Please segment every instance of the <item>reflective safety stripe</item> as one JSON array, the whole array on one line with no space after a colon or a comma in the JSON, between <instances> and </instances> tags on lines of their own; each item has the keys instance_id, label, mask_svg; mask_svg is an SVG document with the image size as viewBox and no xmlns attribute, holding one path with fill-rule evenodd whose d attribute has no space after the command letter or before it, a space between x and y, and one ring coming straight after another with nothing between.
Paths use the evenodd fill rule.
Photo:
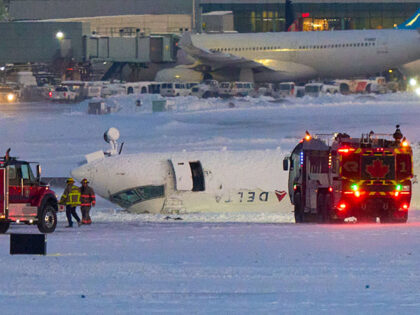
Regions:
<instances>
[{"instance_id":1,"label":"reflective safety stripe","mask_svg":"<svg viewBox=\"0 0 420 315\"><path fill-rule=\"evenodd\" d=\"M80 204L80 192L78 187L76 186L72 186L71 190L68 197L69 197L68 200L67 204L75 206Z\"/></svg>"}]
</instances>

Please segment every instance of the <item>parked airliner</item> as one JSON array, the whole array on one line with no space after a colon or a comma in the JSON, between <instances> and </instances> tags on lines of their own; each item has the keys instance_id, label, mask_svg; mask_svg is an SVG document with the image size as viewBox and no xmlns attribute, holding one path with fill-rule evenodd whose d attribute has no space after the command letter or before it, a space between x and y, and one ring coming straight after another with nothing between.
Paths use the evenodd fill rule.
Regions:
<instances>
[{"instance_id":1,"label":"parked airliner","mask_svg":"<svg viewBox=\"0 0 420 315\"><path fill-rule=\"evenodd\" d=\"M179 47L196 60L195 64L188 66L184 65L158 72L156 79L163 80L186 80L197 79L210 76L221 81L235 80L261 82L292 81L306 80L316 78L346 78L364 75L373 75L391 68L396 68L420 58L420 34L418 30L406 29L390 29L386 30L357 30L310 32L256 33L247 34L239 33L209 34L184 34L179 43Z\"/></svg>"}]
</instances>

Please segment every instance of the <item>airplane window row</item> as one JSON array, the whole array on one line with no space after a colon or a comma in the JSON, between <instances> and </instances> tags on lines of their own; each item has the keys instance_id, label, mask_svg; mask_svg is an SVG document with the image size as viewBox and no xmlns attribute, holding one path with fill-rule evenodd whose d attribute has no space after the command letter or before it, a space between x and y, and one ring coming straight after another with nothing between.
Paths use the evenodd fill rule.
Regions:
<instances>
[{"instance_id":1,"label":"airplane window row","mask_svg":"<svg viewBox=\"0 0 420 315\"><path fill-rule=\"evenodd\" d=\"M353 43L321 45L317 45L299 46L299 49L320 49L333 48L354 47L362 47L375 46L375 42L366 42L362 43ZM277 46L266 46L262 47L256 47L234 48L214 48L209 50L212 52L218 52L239 51L246 51L267 50L272 50L281 49L281 47Z\"/></svg>"},{"instance_id":2,"label":"airplane window row","mask_svg":"<svg viewBox=\"0 0 420 315\"><path fill-rule=\"evenodd\" d=\"M352 43L340 44L320 45L300 46L299 45L299 49L323 49L334 48L353 47L362 47L375 46L375 43L373 42L367 42L363 43Z\"/></svg>"},{"instance_id":3,"label":"airplane window row","mask_svg":"<svg viewBox=\"0 0 420 315\"><path fill-rule=\"evenodd\" d=\"M236 48L218 48L210 49L210 51L214 52L218 52L235 51L247 51L264 50L268 50L281 49L281 47L275 46L269 46L267 47L254 47Z\"/></svg>"}]
</instances>

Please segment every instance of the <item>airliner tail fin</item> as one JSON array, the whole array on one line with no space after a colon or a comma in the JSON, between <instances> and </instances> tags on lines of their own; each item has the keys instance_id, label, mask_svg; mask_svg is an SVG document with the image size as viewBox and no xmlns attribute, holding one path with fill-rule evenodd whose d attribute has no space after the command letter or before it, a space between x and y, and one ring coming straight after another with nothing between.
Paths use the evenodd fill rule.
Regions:
<instances>
[{"instance_id":1,"label":"airliner tail fin","mask_svg":"<svg viewBox=\"0 0 420 315\"><path fill-rule=\"evenodd\" d=\"M408 19L408 20L401 24L396 27L396 29L416 29L420 28L420 9L418 9L415 14Z\"/></svg>"}]
</instances>

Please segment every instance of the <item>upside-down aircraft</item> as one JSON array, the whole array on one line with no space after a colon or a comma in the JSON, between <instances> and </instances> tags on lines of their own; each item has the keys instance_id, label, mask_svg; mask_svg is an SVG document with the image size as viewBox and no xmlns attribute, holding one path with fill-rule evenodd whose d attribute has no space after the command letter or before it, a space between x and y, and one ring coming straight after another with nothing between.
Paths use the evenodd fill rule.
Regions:
<instances>
[{"instance_id":1,"label":"upside-down aircraft","mask_svg":"<svg viewBox=\"0 0 420 315\"><path fill-rule=\"evenodd\" d=\"M160 213L164 214L206 212L241 212L245 211L258 212L290 212L290 202L286 199L286 191L279 190L279 185L286 187L287 179L282 171L282 154L279 150L263 151L231 152L227 151L209 152L142 153L134 154L118 154L115 140L120 136L114 127L107 132L106 140L112 138L113 148L108 152L99 151L86 155L86 163L75 169L71 173L73 177L80 181L86 177L97 194L109 200L134 213ZM281 177L285 178L282 185Z\"/></svg>"}]
</instances>

